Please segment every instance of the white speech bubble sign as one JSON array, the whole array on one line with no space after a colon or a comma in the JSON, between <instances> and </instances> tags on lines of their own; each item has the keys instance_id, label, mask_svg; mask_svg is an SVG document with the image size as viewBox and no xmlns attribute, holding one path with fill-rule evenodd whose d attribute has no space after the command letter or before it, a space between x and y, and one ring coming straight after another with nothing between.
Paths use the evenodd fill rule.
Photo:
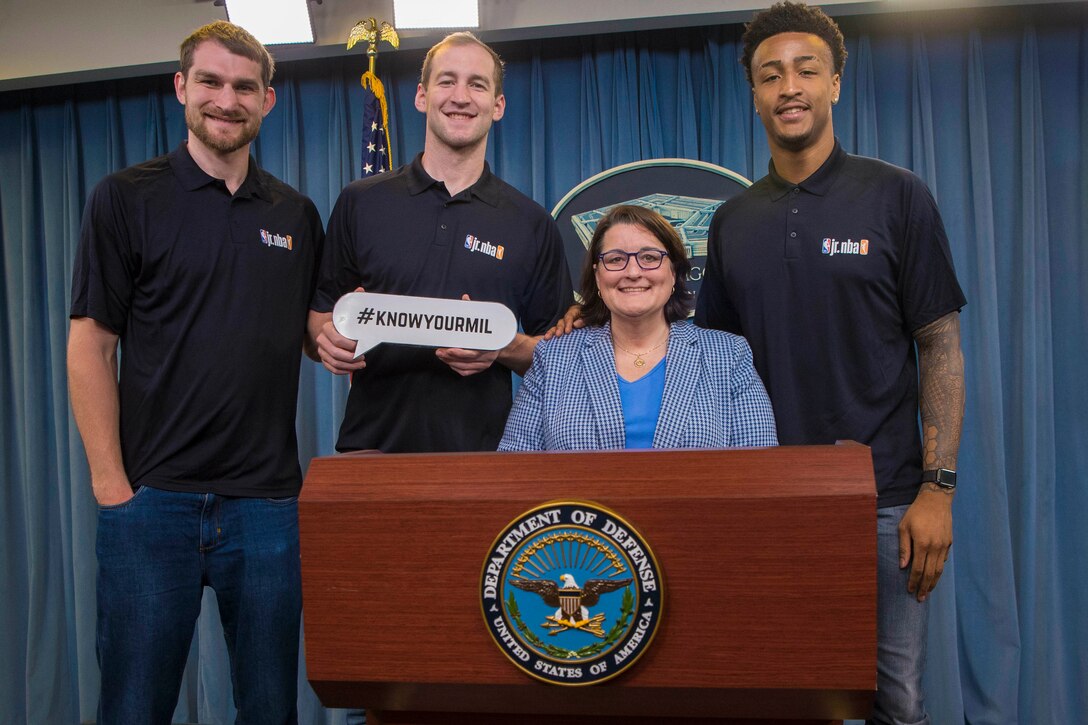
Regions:
<instances>
[{"instance_id":1,"label":"white speech bubble sign","mask_svg":"<svg viewBox=\"0 0 1088 725\"><path fill-rule=\"evenodd\" d=\"M355 358L383 342L440 348L450 347L479 350L499 350L514 340L517 330L517 321L511 310L500 303L471 301L358 292L351 292L340 298L333 309L333 323L336 330L343 336L357 341Z\"/></svg>"}]
</instances>

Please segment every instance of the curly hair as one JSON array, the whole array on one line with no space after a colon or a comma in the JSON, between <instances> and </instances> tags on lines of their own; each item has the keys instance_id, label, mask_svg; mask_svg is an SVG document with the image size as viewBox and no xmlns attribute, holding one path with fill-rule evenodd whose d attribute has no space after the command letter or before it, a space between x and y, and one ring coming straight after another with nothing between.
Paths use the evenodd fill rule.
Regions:
<instances>
[{"instance_id":1,"label":"curly hair","mask_svg":"<svg viewBox=\"0 0 1088 725\"><path fill-rule=\"evenodd\" d=\"M817 6L809 6L803 3L786 1L778 3L756 15L746 28L742 37L743 53L740 62L743 66L749 83L754 86L751 65L756 50L763 41L775 35L792 32L805 33L816 35L828 45L832 56L834 73L841 76L847 56L843 35L837 24Z\"/></svg>"},{"instance_id":2,"label":"curly hair","mask_svg":"<svg viewBox=\"0 0 1088 725\"><path fill-rule=\"evenodd\" d=\"M225 21L216 21L198 28L180 44L180 71L185 78L193 64L195 49L205 41L217 42L230 52L258 63L261 67L261 80L264 87L268 88L275 71L275 62L265 47L251 34L241 27Z\"/></svg>"},{"instance_id":3,"label":"curly hair","mask_svg":"<svg viewBox=\"0 0 1088 725\"><path fill-rule=\"evenodd\" d=\"M654 210L634 205L616 205L597 224L586 254L581 275L582 316L587 325L596 326L603 325L611 319L611 313L601 297L595 275L598 256L601 252L605 234L612 226L631 225L648 231L663 245L672 264L674 273L674 289L664 308L667 323L686 319L694 305L694 294L686 288L686 280L691 271L691 264L681 238L675 228L662 216ZM632 259L628 264L637 264Z\"/></svg>"}]
</instances>

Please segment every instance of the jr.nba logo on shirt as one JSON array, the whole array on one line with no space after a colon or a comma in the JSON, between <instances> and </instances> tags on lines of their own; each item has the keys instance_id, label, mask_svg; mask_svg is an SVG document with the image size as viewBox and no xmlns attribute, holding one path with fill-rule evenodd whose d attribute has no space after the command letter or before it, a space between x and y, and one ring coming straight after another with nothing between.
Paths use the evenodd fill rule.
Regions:
<instances>
[{"instance_id":1,"label":"jr.nba logo on shirt","mask_svg":"<svg viewBox=\"0 0 1088 725\"><path fill-rule=\"evenodd\" d=\"M833 256L837 254L860 255L867 255L869 248L869 239L863 239L855 242L851 239L842 241L832 238L823 238L821 252L829 256Z\"/></svg>"},{"instance_id":2,"label":"jr.nba logo on shirt","mask_svg":"<svg viewBox=\"0 0 1088 725\"><path fill-rule=\"evenodd\" d=\"M293 240L291 235L282 235L270 232L264 229L260 229L260 236L262 244L266 246L283 248L289 250L293 250Z\"/></svg>"},{"instance_id":3,"label":"jr.nba logo on shirt","mask_svg":"<svg viewBox=\"0 0 1088 725\"><path fill-rule=\"evenodd\" d=\"M484 254L501 261L505 251L503 245L497 245L480 239L469 233L465 238L464 247L471 252L476 252Z\"/></svg>"}]
</instances>

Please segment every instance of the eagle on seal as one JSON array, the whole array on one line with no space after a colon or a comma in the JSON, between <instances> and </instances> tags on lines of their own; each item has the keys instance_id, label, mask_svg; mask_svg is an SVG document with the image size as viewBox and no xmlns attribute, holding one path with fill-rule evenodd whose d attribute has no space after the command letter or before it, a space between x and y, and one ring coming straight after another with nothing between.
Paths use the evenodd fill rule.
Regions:
<instances>
[{"instance_id":1,"label":"eagle on seal","mask_svg":"<svg viewBox=\"0 0 1088 725\"><path fill-rule=\"evenodd\" d=\"M562 585L550 580L534 580L512 579L510 583L523 590L536 593L550 606L556 606L555 619L575 622L575 615L580 615L582 621L589 619L588 607L596 605L602 594L622 589L632 582L631 578L619 580L593 579L586 581L584 587L580 587L572 575L564 572L560 578Z\"/></svg>"}]
</instances>

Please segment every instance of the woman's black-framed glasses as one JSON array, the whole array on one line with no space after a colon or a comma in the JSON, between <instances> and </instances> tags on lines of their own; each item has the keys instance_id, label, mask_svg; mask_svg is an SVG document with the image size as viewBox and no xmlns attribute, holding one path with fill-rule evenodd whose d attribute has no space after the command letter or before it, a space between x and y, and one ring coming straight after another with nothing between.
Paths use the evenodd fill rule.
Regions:
<instances>
[{"instance_id":1,"label":"woman's black-framed glasses","mask_svg":"<svg viewBox=\"0 0 1088 725\"><path fill-rule=\"evenodd\" d=\"M658 269L667 255L666 250L652 249L644 249L634 252L627 252L620 250L609 250L598 255L599 260L606 270L613 271L622 271L626 269L631 258L634 258L641 269L647 271Z\"/></svg>"}]
</instances>

